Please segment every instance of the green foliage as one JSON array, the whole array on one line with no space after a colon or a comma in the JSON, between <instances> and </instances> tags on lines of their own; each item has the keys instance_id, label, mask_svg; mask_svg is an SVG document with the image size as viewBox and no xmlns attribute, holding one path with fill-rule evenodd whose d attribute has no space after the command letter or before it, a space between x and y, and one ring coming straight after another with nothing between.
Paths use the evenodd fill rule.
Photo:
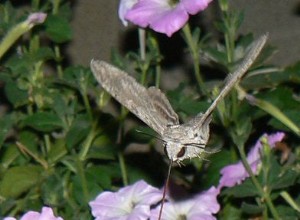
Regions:
<instances>
[{"instance_id":1,"label":"green foliage","mask_svg":"<svg viewBox=\"0 0 300 220\"><path fill-rule=\"evenodd\" d=\"M45 22L34 27L15 43L11 44L9 49L1 58L0 79L1 83L0 122L0 218L10 215L19 216L26 210L37 210L46 205L56 208L57 214L67 219L92 219L88 202L105 190L113 191L142 178L159 187L163 185L167 167L164 155L157 152L154 146L161 148L161 143L156 144L154 139L155 133L137 120L125 109L110 100L109 95L98 87L89 67L63 65L64 57L63 45L72 40L72 30L70 26L71 6L63 1L32 1L30 9L15 8L8 0L0 4L0 34L2 39L14 27L26 19L29 11L42 11L48 14ZM254 177L264 190L265 194L260 191L253 179L247 178L240 185L224 189L218 198L222 209L217 215L217 219L248 219L252 218L273 219L272 211L266 201L268 195L278 213L286 219L300 219L299 172L299 134L297 130L300 124L299 103L300 62L285 68L265 65L265 61L272 55L275 49L267 45L237 90L232 92L219 105L213 114L211 137L204 157L208 160L195 159L185 162L186 167L172 171L172 179L180 183L192 192L218 185L221 169L225 166L240 161L239 147L246 146L247 151L263 133L271 133L280 130L286 131L286 143L279 143L286 148L277 147L273 150L264 149L258 175ZM222 19L216 23L216 28L224 39L224 44L210 45L211 37L202 33L198 27L192 31L190 38L185 37L194 48L189 50L204 53L209 59L208 68L199 69L199 73L203 75L205 88L199 89L201 77L190 83L181 83L177 88L166 93L174 109L183 121L207 109L220 90L227 73L231 72L238 66L254 39L251 34L237 36L237 30L242 25L243 13L229 11L226 5L226 1L222 1ZM160 86L163 59L159 47L160 42L155 34L149 32L146 48L146 56L143 60L139 54L131 51L124 57L116 52L112 55L112 62L124 70L132 68L137 71L136 79L147 87L151 85ZM245 97L245 93L256 99L255 104ZM212 72L221 73L220 77L212 76ZM282 115L292 122L295 129L291 129L291 125Z\"/></svg>"}]
</instances>

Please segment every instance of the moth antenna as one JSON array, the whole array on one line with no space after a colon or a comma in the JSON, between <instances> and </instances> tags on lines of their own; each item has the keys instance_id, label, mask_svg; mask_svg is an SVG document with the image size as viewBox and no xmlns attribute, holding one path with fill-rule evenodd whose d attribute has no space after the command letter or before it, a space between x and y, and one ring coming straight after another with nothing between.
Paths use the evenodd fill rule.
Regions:
<instances>
[{"instance_id":1,"label":"moth antenna","mask_svg":"<svg viewBox=\"0 0 300 220\"><path fill-rule=\"evenodd\" d=\"M209 162L210 160L205 158L200 155L202 154L198 154L197 157L198 158L204 161Z\"/></svg>"},{"instance_id":2,"label":"moth antenna","mask_svg":"<svg viewBox=\"0 0 300 220\"><path fill-rule=\"evenodd\" d=\"M186 147L190 146L202 149L205 149L205 145L196 143L188 143L183 145Z\"/></svg>"},{"instance_id":3,"label":"moth antenna","mask_svg":"<svg viewBox=\"0 0 300 220\"><path fill-rule=\"evenodd\" d=\"M216 150L212 149L212 151L204 150L204 153L209 154L213 154L217 153L221 151L220 149L214 149Z\"/></svg>"},{"instance_id":4,"label":"moth antenna","mask_svg":"<svg viewBox=\"0 0 300 220\"><path fill-rule=\"evenodd\" d=\"M137 132L143 134L154 138L159 140L163 142L165 142L163 139L157 136L144 132L140 130L136 130Z\"/></svg>"},{"instance_id":5,"label":"moth antenna","mask_svg":"<svg viewBox=\"0 0 300 220\"><path fill-rule=\"evenodd\" d=\"M161 220L163 208L165 200L167 189L167 188L169 184L169 182L171 171L173 161L171 160L170 159L169 168L168 166L168 171L166 181L164 187L162 200L161 204L160 209L158 220Z\"/></svg>"}]
</instances>

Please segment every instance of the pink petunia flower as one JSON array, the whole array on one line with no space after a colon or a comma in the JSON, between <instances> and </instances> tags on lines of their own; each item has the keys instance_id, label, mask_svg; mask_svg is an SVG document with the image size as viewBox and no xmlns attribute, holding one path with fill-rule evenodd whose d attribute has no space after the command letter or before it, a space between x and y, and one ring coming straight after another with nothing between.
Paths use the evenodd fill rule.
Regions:
<instances>
[{"instance_id":1,"label":"pink petunia flower","mask_svg":"<svg viewBox=\"0 0 300 220\"><path fill-rule=\"evenodd\" d=\"M179 0L175 1L169 0L122 0L120 4L119 11L119 15L122 21L126 24L125 19L139 26L144 28L148 26L152 29L159 33L163 33L170 37L174 33L183 27L187 22L190 15L194 15L208 7L208 4L213 0Z\"/></svg>"},{"instance_id":2,"label":"pink petunia flower","mask_svg":"<svg viewBox=\"0 0 300 220\"><path fill-rule=\"evenodd\" d=\"M220 209L220 205L218 204L217 197L220 191L214 187L211 187L210 189L191 199L185 200L178 202L172 202L172 201L164 203L164 208L162 214L162 220L178 219L199 220L213 220L217 219L212 215L217 213ZM157 206L156 208L151 211L151 215L150 220L157 220L159 215L160 207L161 206Z\"/></svg>"},{"instance_id":3,"label":"pink petunia flower","mask_svg":"<svg viewBox=\"0 0 300 220\"><path fill-rule=\"evenodd\" d=\"M92 213L96 220L110 220L114 219L123 220L139 220L146 219L150 217L150 206L155 204L159 202L162 197L162 191L149 185L144 181L140 181L130 186L125 187L116 192L104 192L97 196L95 200L90 202L89 204L92 210Z\"/></svg>"},{"instance_id":4,"label":"pink petunia flower","mask_svg":"<svg viewBox=\"0 0 300 220\"><path fill-rule=\"evenodd\" d=\"M63 220L63 218L59 217L55 217L52 209L48 207L43 207L41 213L33 211L30 211L24 214L20 219L21 220ZM16 220L16 218L11 217L7 217L3 219L6 220Z\"/></svg>"},{"instance_id":5,"label":"pink petunia flower","mask_svg":"<svg viewBox=\"0 0 300 220\"><path fill-rule=\"evenodd\" d=\"M230 165L224 167L220 172L222 176L219 182L218 190L219 188L219 190L223 187L231 187L235 185L239 184L249 176L248 172L245 169L241 161L238 162L238 163ZM262 148L261 137L250 151L247 156L247 160L252 170L255 175L258 171L258 167L261 163L260 155L260 151ZM276 142L281 142L285 135L283 132L278 132L272 135L263 135L263 137L266 137L269 145L272 149L273 147L274 149Z\"/></svg>"}]
</instances>

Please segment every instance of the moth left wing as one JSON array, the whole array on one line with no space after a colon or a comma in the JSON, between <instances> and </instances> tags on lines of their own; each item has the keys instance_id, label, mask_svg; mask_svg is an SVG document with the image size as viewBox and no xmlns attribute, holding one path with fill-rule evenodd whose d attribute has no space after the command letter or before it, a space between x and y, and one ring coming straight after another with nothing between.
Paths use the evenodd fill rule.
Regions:
<instances>
[{"instance_id":1,"label":"moth left wing","mask_svg":"<svg viewBox=\"0 0 300 220\"><path fill-rule=\"evenodd\" d=\"M163 93L158 89L154 87L146 88L137 82L134 78L130 76L125 72L103 61L93 60L91 62L91 68L94 75L97 80L106 91L129 110L133 113L145 123L159 134L162 135L164 130L167 126L171 125L177 122L178 124L178 116L173 110L169 102Z\"/></svg>"}]
</instances>

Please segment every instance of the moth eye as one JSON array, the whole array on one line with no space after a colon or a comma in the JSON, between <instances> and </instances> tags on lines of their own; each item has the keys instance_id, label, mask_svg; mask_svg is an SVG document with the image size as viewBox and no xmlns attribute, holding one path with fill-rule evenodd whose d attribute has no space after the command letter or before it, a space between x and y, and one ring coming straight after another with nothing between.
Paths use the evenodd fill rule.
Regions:
<instances>
[{"instance_id":1,"label":"moth eye","mask_svg":"<svg viewBox=\"0 0 300 220\"><path fill-rule=\"evenodd\" d=\"M198 137L198 133L194 133L194 138Z\"/></svg>"},{"instance_id":2,"label":"moth eye","mask_svg":"<svg viewBox=\"0 0 300 220\"><path fill-rule=\"evenodd\" d=\"M183 157L185 155L186 151L186 147L182 147L178 153L177 154L177 158Z\"/></svg>"}]
</instances>

